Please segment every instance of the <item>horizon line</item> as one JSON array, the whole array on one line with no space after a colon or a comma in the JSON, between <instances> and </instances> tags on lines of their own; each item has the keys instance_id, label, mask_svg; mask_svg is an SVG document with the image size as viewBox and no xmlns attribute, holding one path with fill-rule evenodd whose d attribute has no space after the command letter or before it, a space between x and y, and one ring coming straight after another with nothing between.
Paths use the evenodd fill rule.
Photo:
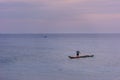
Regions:
<instances>
[{"instance_id":1,"label":"horizon line","mask_svg":"<svg viewBox=\"0 0 120 80\"><path fill-rule=\"evenodd\" d=\"M0 33L1 34L120 34L120 33L67 33L63 32L65 33Z\"/></svg>"}]
</instances>

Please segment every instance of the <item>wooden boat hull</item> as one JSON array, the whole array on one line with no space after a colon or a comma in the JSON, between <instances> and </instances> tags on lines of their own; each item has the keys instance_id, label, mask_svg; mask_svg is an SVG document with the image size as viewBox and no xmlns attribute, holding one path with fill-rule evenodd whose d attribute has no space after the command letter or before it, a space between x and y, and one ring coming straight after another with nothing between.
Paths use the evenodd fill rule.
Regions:
<instances>
[{"instance_id":1,"label":"wooden boat hull","mask_svg":"<svg viewBox=\"0 0 120 80\"><path fill-rule=\"evenodd\" d=\"M71 59L73 59L82 58L93 57L95 56L93 55L86 55L82 56L75 56L77 57L67 56Z\"/></svg>"}]
</instances>

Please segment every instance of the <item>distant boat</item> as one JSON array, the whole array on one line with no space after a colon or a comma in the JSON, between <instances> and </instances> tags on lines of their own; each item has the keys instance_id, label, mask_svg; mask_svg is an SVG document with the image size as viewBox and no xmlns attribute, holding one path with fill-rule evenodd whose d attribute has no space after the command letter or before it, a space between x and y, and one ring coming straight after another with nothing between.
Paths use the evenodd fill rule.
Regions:
<instances>
[{"instance_id":1,"label":"distant boat","mask_svg":"<svg viewBox=\"0 0 120 80\"><path fill-rule=\"evenodd\" d=\"M47 38L47 36L44 36L44 38Z\"/></svg>"},{"instance_id":2,"label":"distant boat","mask_svg":"<svg viewBox=\"0 0 120 80\"><path fill-rule=\"evenodd\" d=\"M93 57L95 56L93 55L82 55L84 56L78 56L73 57L71 56L67 56L71 59L75 59L82 58Z\"/></svg>"}]
</instances>

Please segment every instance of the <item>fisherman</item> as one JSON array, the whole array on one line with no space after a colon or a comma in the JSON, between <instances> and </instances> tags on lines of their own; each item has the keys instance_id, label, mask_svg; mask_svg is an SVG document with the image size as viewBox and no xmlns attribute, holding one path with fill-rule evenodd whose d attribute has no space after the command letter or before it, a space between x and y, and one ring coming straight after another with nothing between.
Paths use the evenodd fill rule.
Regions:
<instances>
[{"instance_id":1,"label":"fisherman","mask_svg":"<svg viewBox=\"0 0 120 80\"><path fill-rule=\"evenodd\" d=\"M76 51L76 56L79 57L80 51Z\"/></svg>"}]
</instances>

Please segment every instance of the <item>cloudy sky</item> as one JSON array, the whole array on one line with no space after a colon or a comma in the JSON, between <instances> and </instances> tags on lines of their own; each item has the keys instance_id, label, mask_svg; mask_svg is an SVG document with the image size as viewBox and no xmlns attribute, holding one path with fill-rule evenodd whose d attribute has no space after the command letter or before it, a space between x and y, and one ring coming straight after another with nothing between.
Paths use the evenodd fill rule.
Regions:
<instances>
[{"instance_id":1,"label":"cloudy sky","mask_svg":"<svg viewBox=\"0 0 120 80\"><path fill-rule=\"evenodd\" d=\"M120 0L0 0L0 33L120 33Z\"/></svg>"}]
</instances>

